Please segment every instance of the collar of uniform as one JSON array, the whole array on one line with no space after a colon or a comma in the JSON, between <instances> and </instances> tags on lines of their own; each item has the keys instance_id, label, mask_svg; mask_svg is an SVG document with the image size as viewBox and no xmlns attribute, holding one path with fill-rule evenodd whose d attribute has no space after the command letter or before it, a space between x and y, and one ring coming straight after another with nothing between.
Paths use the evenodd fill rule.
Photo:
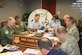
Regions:
<instances>
[{"instance_id":1,"label":"collar of uniform","mask_svg":"<svg viewBox=\"0 0 82 55\"><path fill-rule=\"evenodd\" d=\"M68 38L69 40L69 36L71 35L67 34L66 37L62 42L63 44Z\"/></svg>"},{"instance_id":2,"label":"collar of uniform","mask_svg":"<svg viewBox=\"0 0 82 55\"><path fill-rule=\"evenodd\" d=\"M16 25L19 25L24 22L22 20L20 23L16 23Z\"/></svg>"},{"instance_id":3,"label":"collar of uniform","mask_svg":"<svg viewBox=\"0 0 82 55\"><path fill-rule=\"evenodd\" d=\"M70 28L68 27L67 26L67 31L69 31L69 29L74 28L72 27L76 26L75 22Z\"/></svg>"},{"instance_id":4,"label":"collar of uniform","mask_svg":"<svg viewBox=\"0 0 82 55\"><path fill-rule=\"evenodd\" d=\"M75 22L69 29L74 27L75 26L76 26Z\"/></svg>"},{"instance_id":5,"label":"collar of uniform","mask_svg":"<svg viewBox=\"0 0 82 55\"><path fill-rule=\"evenodd\" d=\"M13 29L7 25L6 25L9 29Z\"/></svg>"},{"instance_id":6,"label":"collar of uniform","mask_svg":"<svg viewBox=\"0 0 82 55\"><path fill-rule=\"evenodd\" d=\"M56 18L56 22L59 22L61 20L57 19Z\"/></svg>"},{"instance_id":7,"label":"collar of uniform","mask_svg":"<svg viewBox=\"0 0 82 55\"><path fill-rule=\"evenodd\" d=\"M54 21L55 23L59 22L59 19L57 19Z\"/></svg>"},{"instance_id":8,"label":"collar of uniform","mask_svg":"<svg viewBox=\"0 0 82 55\"><path fill-rule=\"evenodd\" d=\"M34 18L32 21L32 22L36 23L40 21L35 22Z\"/></svg>"},{"instance_id":9,"label":"collar of uniform","mask_svg":"<svg viewBox=\"0 0 82 55\"><path fill-rule=\"evenodd\" d=\"M71 28L77 25L74 23Z\"/></svg>"},{"instance_id":10,"label":"collar of uniform","mask_svg":"<svg viewBox=\"0 0 82 55\"><path fill-rule=\"evenodd\" d=\"M57 51L57 50L53 48L52 48L47 55L52 55L58 52Z\"/></svg>"}]
</instances>

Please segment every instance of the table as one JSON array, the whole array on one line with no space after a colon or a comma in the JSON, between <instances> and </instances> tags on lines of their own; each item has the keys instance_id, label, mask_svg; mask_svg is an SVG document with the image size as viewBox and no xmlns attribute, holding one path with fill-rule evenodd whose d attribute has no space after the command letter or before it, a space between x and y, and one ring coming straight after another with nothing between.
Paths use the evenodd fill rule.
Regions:
<instances>
[{"instance_id":1,"label":"table","mask_svg":"<svg viewBox=\"0 0 82 55\"><path fill-rule=\"evenodd\" d=\"M32 36L22 35L13 35L13 40L12 45L15 45L20 47L15 51L20 51L24 52L27 48L38 49L38 40L41 40L39 39L41 38ZM4 50L4 52L14 52L12 51ZM42 55L41 51L38 51L40 52L36 55ZM25 54L24 53L24 55L25 55Z\"/></svg>"},{"instance_id":2,"label":"table","mask_svg":"<svg viewBox=\"0 0 82 55\"><path fill-rule=\"evenodd\" d=\"M13 35L13 40L12 44L20 47L15 51L20 51L24 52L27 48L38 49L38 41L41 39L38 37L25 35ZM54 46L54 48L58 48L60 44L58 42L58 44ZM42 53L40 52L36 55L42 55ZM5 51L6 52L9 50Z\"/></svg>"},{"instance_id":3,"label":"table","mask_svg":"<svg viewBox=\"0 0 82 55\"><path fill-rule=\"evenodd\" d=\"M32 36L34 37L31 37L30 35L30 37L26 35L13 35L13 43L11 44L21 47L18 49L22 49L23 52L26 48L31 48L38 49L38 40L40 40L40 38Z\"/></svg>"}]
</instances>

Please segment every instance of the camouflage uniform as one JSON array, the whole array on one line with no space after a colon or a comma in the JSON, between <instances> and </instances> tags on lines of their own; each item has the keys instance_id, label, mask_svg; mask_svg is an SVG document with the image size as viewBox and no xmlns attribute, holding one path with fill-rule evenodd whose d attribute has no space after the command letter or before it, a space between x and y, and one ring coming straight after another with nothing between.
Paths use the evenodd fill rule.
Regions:
<instances>
[{"instance_id":1,"label":"camouflage uniform","mask_svg":"<svg viewBox=\"0 0 82 55\"><path fill-rule=\"evenodd\" d=\"M75 23L74 23L71 28L67 28L67 30L68 34L73 35L71 36L75 37L76 40L79 41L79 32L77 28Z\"/></svg>"},{"instance_id":2,"label":"camouflage uniform","mask_svg":"<svg viewBox=\"0 0 82 55\"><path fill-rule=\"evenodd\" d=\"M4 46L5 45L7 44L11 44L13 39L13 34L20 34L22 33L13 28L11 28L7 25L6 25L1 29L0 36L0 44Z\"/></svg>"},{"instance_id":3,"label":"camouflage uniform","mask_svg":"<svg viewBox=\"0 0 82 55\"><path fill-rule=\"evenodd\" d=\"M60 50L61 49L67 53L69 55L80 55L80 52L79 48L78 43L75 38L70 35L68 35L62 42L60 46Z\"/></svg>"},{"instance_id":4,"label":"camouflage uniform","mask_svg":"<svg viewBox=\"0 0 82 55\"><path fill-rule=\"evenodd\" d=\"M28 31L26 24L23 22L19 23L21 24L16 24L15 26L16 30L21 31L21 32Z\"/></svg>"}]
</instances>

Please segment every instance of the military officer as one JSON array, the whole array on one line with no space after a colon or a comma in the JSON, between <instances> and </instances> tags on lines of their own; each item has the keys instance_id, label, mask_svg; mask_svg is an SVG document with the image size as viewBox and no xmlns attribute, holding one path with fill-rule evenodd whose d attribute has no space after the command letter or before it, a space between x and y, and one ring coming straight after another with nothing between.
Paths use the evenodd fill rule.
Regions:
<instances>
[{"instance_id":1,"label":"military officer","mask_svg":"<svg viewBox=\"0 0 82 55\"><path fill-rule=\"evenodd\" d=\"M66 29L62 26L58 27L56 30L55 28L55 33L57 37L58 37L61 42L60 49L61 49L67 53L69 55L80 55L80 51L79 48L78 43L74 37L72 35L68 34Z\"/></svg>"},{"instance_id":2,"label":"military officer","mask_svg":"<svg viewBox=\"0 0 82 55\"><path fill-rule=\"evenodd\" d=\"M16 16L15 15L16 25L15 26L16 30L21 31L21 32L28 31L28 29L26 25L21 19L20 17Z\"/></svg>"},{"instance_id":3,"label":"military officer","mask_svg":"<svg viewBox=\"0 0 82 55\"><path fill-rule=\"evenodd\" d=\"M41 28L39 21L40 17L40 15L38 14L36 14L33 21L32 19L31 22L28 23L28 28L31 30L36 30Z\"/></svg>"},{"instance_id":4,"label":"military officer","mask_svg":"<svg viewBox=\"0 0 82 55\"><path fill-rule=\"evenodd\" d=\"M62 26L66 27L65 20L68 18L66 17L71 17L69 15L65 14L63 18L64 19L60 19L61 23L61 27Z\"/></svg>"},{"instance_id":5,"label":"military officer","mask_svg":"<svg viewBox=\"0 0 82 55\"><path fill-rule=\"evenodd\" d=\"M38 42L38 46L43 55L68 55L68 54L60 49L56 49L52 47L52 43L51 40L50 40L47 38L41 38Z\"/></svg>"},{"instance_id":6,"label":"military officer","mask_svg":"<svg viewBox=\"0 0 82 55\"><path fill-rule=\"evenodd\" d=\"M50 27L52 28L56 28L60 26L61 24L61 23L57 15L53 15L53 17L50 23Z\"/></svg>"},{"instance_id":7,"label":"military officer","mask_svg":"<svg viewBox=\"0 0 82 55\"><path fill-rule=\"evenodd\" d=\"M67 27L67 31L69 35L70 33L78 42L79 40L79 32L76 26L75 21L73 17L67 17L66 21L65 22Z\"/></svg>"},{"instance_id":8,"label":"military officer","mask_svg":"<svg viewBox=\"0 0 82 55\"><path fill-rule=\"evenodd\" d=\"M0 40L0 44L4 46L4 45L9 44L11 44L13 39L13 34L28 34L26 32L22 32L18 31L14 28L15 23L15 19L13 17L9 17L7 21L7 25L6 25L1 29Z\"/></svg>"}]
</instances>

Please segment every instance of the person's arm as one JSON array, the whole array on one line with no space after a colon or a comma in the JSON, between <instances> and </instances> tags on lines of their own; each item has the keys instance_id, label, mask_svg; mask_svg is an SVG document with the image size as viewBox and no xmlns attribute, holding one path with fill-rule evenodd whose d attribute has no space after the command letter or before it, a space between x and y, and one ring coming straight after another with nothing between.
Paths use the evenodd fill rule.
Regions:
<instances>
[{"instance_id":1,"label":"person's arm","mask_svg":"<svg viewBox=\"0 0 82 55\"><path fill-rule=\"evenodd\" d=\"M41 28L42 27L38 21L38 26L33 29L36 29L37 30Z\"/></svg>"},{"instance_id":2,"label":"person's arm","mask_svg":"<svg viewBox=\"0 0 82 55\"><path fill-rule=\"evenodd\" d=\"M29 30L25 23L24 24L24 31L29 31Z\"/></svg>"},{"instance_id":3,"label":"person's arm","mask_svg":"<svg viewBox=\"0 0 82 55\"><path fill-rule=\"evenodd\" d=\"M36 28L33 28L33 26L32 22L29 22L28 25L29 30L34 30Z\"/></svg>"},{"instance_id":4,"label":"person's arm","mask_svg":"<svg viewBox=\"0 0 82 55\"><path fill-rule=\"evenodd\" d=\"M13 28L14 30L14 34L21 34L21 31L19 31L15 28Z\"/></svg>"},{"instance_id":5,"label":"person's arm","mask_svg":"<svg viewBox=\"0 0 82 55\"><path fill-rule=\"evenodd\" d=\"M79 41L79 31L77 29L73 29L71 33L70 34L75 37L76 40Z\"/></svg>"},{"instance_id":6,"label":"person's arm","mask_svg":"<svg viewBox=\"0 0 82 55\"><path fill-rule=\"evenodd\" d=\"M0 44L3 46L7 44L11 44L12 42L12 35L10 31L6 29L2 29L1 32L0 37L1 41L0 39Z\"/></svg>"},{"instance_id":7,"label":"person's arm","mask_svg":"<svg viewBox=\"0 0 82 55\"><path fill-rule=\"evenodd\" d=\"M61 26L61 23L59 19L59 26Z\"/></svg>"},{"instance_id":8,"label":"person's arm","mask_svg":"<svg viewBox=\"0 0 82 55\"><path fill-rule=\"evenodd\" d=\"M49 26L52 27L52 21L51 19Z\"/></svg>"},{"instance_id":9,"label":"person's arm","mask_svg":"<svg viewBox=\"0 0 82 55\"><path fill-rule=\"evenodd\" d=\"M24 34L28 34L28 32L26 30L25 32L17 31L14 27L14 34L20 34L18 35Z\"/></svg>"},{"instance_id":10,"label":"person's arm","mask_svg":"<svg viewBox=\"0 0 82 55\"><path fill-rule=\"evenodd\" d=\"M31 30L37 30L37 28L28 28Z\"/></svg>"},{"instance_id":11,"label":"person's arm","mask_svg":"<svg viewBox=\"0 0 82 55\"><path fill-rule=\"evenodd\" d=\"M36 27L32 27L35 25L31 22L28 23L28 28L31 30L36 30L41 26Z\"/></svg>"},{"instance_id":12,"label":"person's arm","mask_svg":"<svg viewBox=\"0 0 82 55\"><path fill-rule=\"evenodd\" d=\"M3 36L7 36L5 35L10 33L9 32L4 30L0 30L0 40L1 40L5 37Z\"/></svg>"},{"instance_id":13,"label":"person's arm","mask_svg":"<svg viewBox=\"0 0 82 55\"><path fill-rule=\"evenodd\" d=\"M57 19L57 25L56 23L57 27L61 26L61 23L59 19Z\"/></svg>"},{"instance_id":14,"label":"person's arm","mask_svg":"<svg viewBox=\"0 0 82 55\"><path fill-rule=\"evenodd\" d=\"M39 29L43 26L39 26L35 29Z\"/></svg>"}]
</instances>

